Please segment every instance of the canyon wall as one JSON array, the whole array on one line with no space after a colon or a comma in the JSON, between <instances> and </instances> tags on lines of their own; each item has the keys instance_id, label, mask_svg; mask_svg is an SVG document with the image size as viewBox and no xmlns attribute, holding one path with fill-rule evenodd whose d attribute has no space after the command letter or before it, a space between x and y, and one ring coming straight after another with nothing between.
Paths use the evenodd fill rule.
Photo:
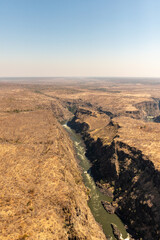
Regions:
<instances>
[{"instance_id":1,"label":"canyon wall","mask_svg":"<svg viewBox=\"0 0 160 240\"><path fill-rule=\"evenodd\" d=\"M96 126L96 122L99 118L103 119L104 115L99 115L95 116L93 112L89 110L80 109L75 113L75 117L68 123L70 127L74 129L81 134L86 145L86 154L92 163L91 172L95 180L102 189L110 191L114 196L112 205L115 207L115 211L127 225L132 236L136 239L153 240L151 239L160 240L160 190L159 188L160 184L160 173L154 165L153 161L138 148L131 144L127 144L121 137L121 126L117 123L119 119L106 121L106 126L102 124L101 127ZM95 117L95 126L91 123ZM108 135L110 138L105 139ZM105 132L105 136L101 134Z\"/></svg>"},{"instance_id":2,"label":"canyon wall","mask_svg":"<svg viewBox=\"0 0 160 240\"><path fill-rule=\"evenodd\" d=\"M154 100L150 101L146 101L135 104L135 106L138 110L139 108L140 117L141 119L145 119L145 120L150 117L155 117L159 115L160 114L159 101L157 100Z\"/></svg>"}]
</instances>

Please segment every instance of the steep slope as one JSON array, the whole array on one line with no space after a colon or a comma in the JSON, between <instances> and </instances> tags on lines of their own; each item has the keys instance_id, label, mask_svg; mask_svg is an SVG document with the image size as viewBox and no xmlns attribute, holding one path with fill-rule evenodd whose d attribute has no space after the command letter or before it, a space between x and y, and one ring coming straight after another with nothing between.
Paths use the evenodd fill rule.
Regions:
<instances>
[{"instance_id":1,"label":"steep slope","mask_svg":"<svg viewBox=\"0 0 160 240\"><path fill-rule=\"evenodd\" d=\"M42 240L47 239L47 240L92 239L106 239L101 229L94 219L87 205L87 195L76 160L72 143L67 134L62 127L57 121L51 109L49 100L40 96L38 102L39 106L44 106L38 108L34 105L38 103L33 100L32 109L27 107L28 111L25 111L25 106L30 105L30 100L32 102L32 98L39 98L27 91L28 98L23 97L26 94L15 93L16 87L14 90L14 96L19 98L13 98L7 102L7 91L11 99L12 91L5 89L5 107L3 101L1 101L0 122L0 186L1 193L0 200L0 239L5 240ZM13 104L13 110L10 108ZM16 107L17 111L13 111ZM13 102L16 102L15 107Z\"/></svg>"},{"instance_id":2,"label":"steep slope","mask_svg":"<svg viewBox=\"0 0 160 240\"><path fill-rule=\"evenodd\" d=\"M92 163L91 171L95 180L98 184L104 190L110 191L114 196L114 200L112 204L115 208L115 212L119 215L128 226L130 231L135 239L140 239L151 240L153 239L160 240L160 214L160 192L159 188L160 180L160 173L158 170L160 166L158 151L159 153L159 145L156 144L160 141L160 129L156 123L145 123L139 120L132 119L123 117L114 119L111 121L105 116L94 111L83 109L78 109L73 119L69 123L69 125L82 135L87 148L87 155ZM102 125L98 125L101 121Z\"/></svg>"}]
</instances>

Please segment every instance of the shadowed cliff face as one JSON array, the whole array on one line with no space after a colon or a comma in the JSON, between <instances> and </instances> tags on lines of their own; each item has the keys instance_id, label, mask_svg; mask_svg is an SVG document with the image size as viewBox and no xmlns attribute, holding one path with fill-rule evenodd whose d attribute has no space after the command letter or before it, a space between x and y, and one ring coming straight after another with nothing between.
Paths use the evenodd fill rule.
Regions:
<instances>
[{"instance_id":1,"label":"shadowed cliff face","mask_svg":"<svg viewBox=\"0 0 160 240\"><path fill-rule=\"evenodd\" d=\"M158 100L155 100L151 101L146 101L135 104L135 106L138 110L139 108L139 114L141 119L143 119L147 120L147 117L155 117L159 115L160 113L159 102Z\"/></svg>"},{"instance_id":2,"label":"shadowed cliff face","mask_svg":"<svg viewBox=\"0 0 160 240\"><path fill-rule=\"evenodd\" d=\"M110 123L106 122L106 126L102 125L102 129L97 132L100 133L104 129L106 136L108 133L109 137L106 142L104 138L101 134L95 135L95 129L91 129L88 117L84 117L84 113L80 109L75 113L75 117L69 123L70 126L82 134L84 140L87 148L87 156L92 163L91 172L96 182L103 182L100 187L107 188L114 193L114 200L113 204L116 208L116 212L128 226L130 231L136 240L137 239L153 240L151 239L160 240L160 192L159 188L160 182L160 174L158 170L156 170L154 165L150 159L140 151L137 147L131 146L122 141L119 135L121 132L121 127L116 123L114 123L114 119ZM90 112L90 119L92 114ZM85 121L87 118L87 124Z\"/></svg>"},{"instance_id":3,"label":"shadowed cliff face","mask_svg":"<svg viewBox=\"0 0 160 240\"><path fill-rule=\"evenodd\" d=\"M128 223L129 228L136 232L135 237L138 238L142 237L144 239L160 239L160 224L159 226L160 218L159 214L160 210L160 192L159 188L160 178L160 172L156 171L152 162L138 150L118 141L116 148L118 157L119 171L118 178L115 182L114 191L114 199L117 204L118 202L118 207L116 211L118 215L121 215L123 220Z\"/></svg>"}]
</instances>

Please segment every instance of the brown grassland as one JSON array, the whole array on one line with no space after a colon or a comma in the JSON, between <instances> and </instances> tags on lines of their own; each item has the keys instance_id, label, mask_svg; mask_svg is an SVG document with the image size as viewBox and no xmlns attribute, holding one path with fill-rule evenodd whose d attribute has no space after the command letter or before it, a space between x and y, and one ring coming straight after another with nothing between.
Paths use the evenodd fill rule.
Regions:
<instances>
[{"instance_id":1,"label":"brown grassland","mask_svg":"<svg viewBox=\"0 0 160 240\"><path fill-rule=\"evenodd\" d=\"M83 109L87 111L91 111L91 114L83 115L80 121L85 122L89 125L91 137L96 140L100 137L104 145L109 144L116 135L117 141L121 141L139 150L152 161L156 169L160 171L160 124L149 121L160 115L160 84L154 80L146 82L140 81L118 81L101 79L79 80L67 79L69 80L57 80L40 83L29 83L25 82L17 83L6 83L5 81L0 83L0 196L0 239L5 240L26 240L91 239L106 239L100 227L95 221L87 205L87 191L83 183L79 167L78 167L72 143L60 122L70 119L74 115L69 110ZM116 129L109 125L110 120L119 126Z\"/></svg>"}]
</instances>

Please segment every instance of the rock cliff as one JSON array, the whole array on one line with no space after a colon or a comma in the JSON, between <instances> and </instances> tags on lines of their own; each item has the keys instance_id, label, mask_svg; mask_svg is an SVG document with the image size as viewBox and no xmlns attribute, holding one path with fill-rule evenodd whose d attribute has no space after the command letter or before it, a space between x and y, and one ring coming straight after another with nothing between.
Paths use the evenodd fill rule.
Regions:
<instances>
[{"instance_id":1,"label":"rock cliff","mask_svg":"<svg viewBox=\"0 0 160 240\"><path fill-rule=\"evenodd\" d=\"M85 142L87 150L86 154L92 163L91 172L96 182L101 185L102 188L106 188L113 193L114 197L112 205L115 206L115 211L128 226L130 232L135 239L153 240L151 239L160 240L160 191L159 187L160 183L160 173L158 170L158 164L153 161L154 157L154 148L150 159L143 145L136 146L133 140L135 136L132 136L133 132L130 133L129 142L125 141L126 132L125 131L125 136L122 136L124 127L122 123L118 118L110 120L102 114L82 109L78 109L73 119L69 122L69 126L71 127L81 134ZM141 130L143 130L144 140L149 130L146 130L148 125L141 127L143 123L137 120L136 125L137 130L142 134ZM131 126L135 125L135 122L131 122ZM97 123L101 121L101 126ZM125 120L130 121L127 117ZM152 124L153 128L156 125ZM126 131L129 132L128 127Z\"/></svg>"},{"instance_id":2,"label":"rock cliff","mask_svg":"<svg viewBox=\"0 0 160 240\"><path fill-rule=\"evenodd\" d=\"M135 104L135 106L138 110L139 108L139 114L141 119L145 119L145 120L150 117L154 117L159 115L160 111L159 105L159 101L155 100L151 100L153 101L146 101Z\"/></svg>"}]
</instances>

